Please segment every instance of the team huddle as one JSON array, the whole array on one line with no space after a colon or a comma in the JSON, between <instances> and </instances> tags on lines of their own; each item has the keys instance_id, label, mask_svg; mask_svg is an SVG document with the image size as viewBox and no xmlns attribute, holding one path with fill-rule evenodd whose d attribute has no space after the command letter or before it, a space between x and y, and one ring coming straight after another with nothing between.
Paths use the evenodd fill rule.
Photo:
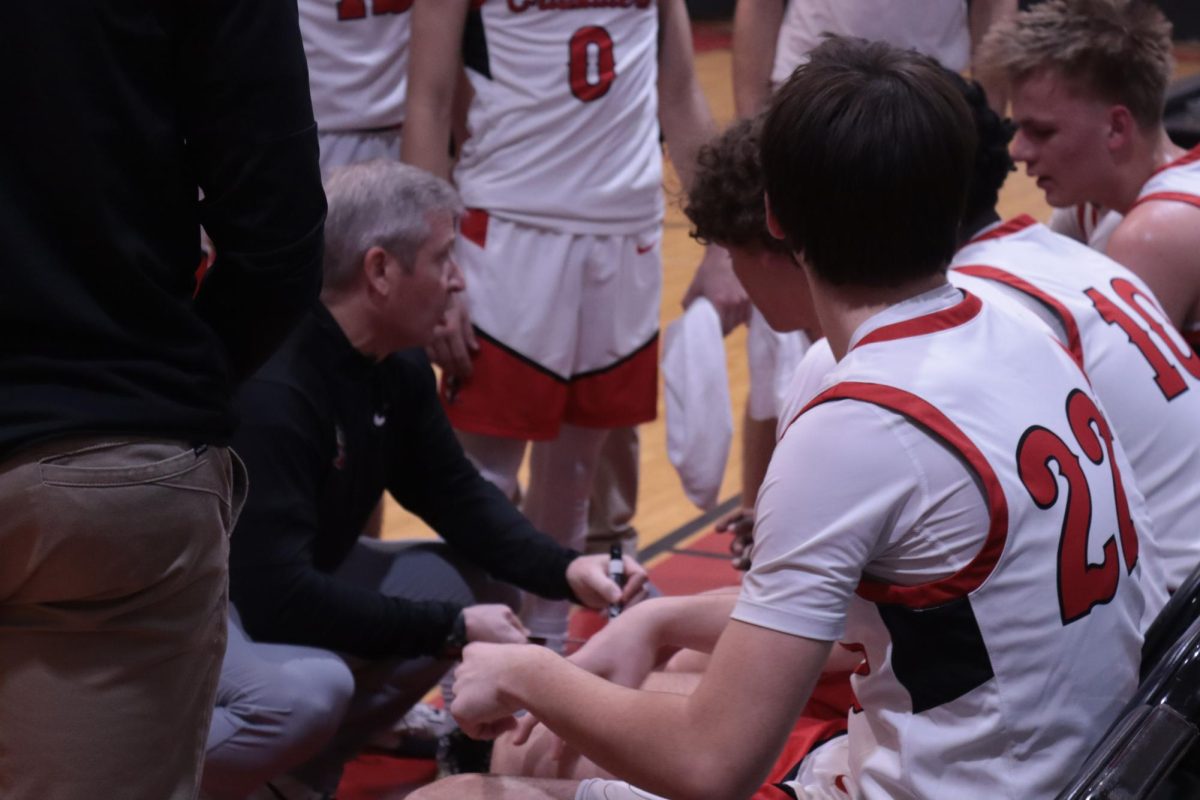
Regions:
<instances>
[{"instance_id":1,"label":"team huddle","mask_svg":"<svg viewBox=\"0 0 1200 800\"><path fill-rule=\"evenodd\" d=\"M718 132L697 79L685 0L236 0L180 11L88 0L99 23L61 24L52 8L22 7L28 37L7 47L44 73L78 42L115 41L65 109L86 119L124 112L126 128L55 123L33 92L20 94L20 152L89 134L88 145L63 145L64 167L84 176L103 151L133 190L48 200L43 178L15 164L0 187L0 242L40 268L7 275L3 302L46 352L0 360L9 384L0 472L0 624L0 794L18 799L320 800L334 796L350 758L432 725L444 776L410 795L414 800L1055 797L1136 693L1146 630L1200 563L1200 156L1168 139L1162 117L1173 66L1170 23L1143 0L1044 0L1018 12L1016 0L738 0L732 75L738 120ZM680 202L704 253L682 303L710 302L724 332L747 324L750 385L744 443L743 506L718 525L733 533L741 586L692 596L657 596L634 555L639 426L657 413L665 153L680 181ZM1021 163L1055 211L1049 221L998 215L999 191ZM385 492L431 527L437 542L372 539ZM623 611L568 657L570 604ZM32 221L42 212L92 232L64 243ZM194 272L194 232L206 228L206 270ZM472 740L495 742L482 764L464 765ZM420 703L439 685L449 714ZM182 741L149 764L144 747Z\"/></svg>"}]
</instances>

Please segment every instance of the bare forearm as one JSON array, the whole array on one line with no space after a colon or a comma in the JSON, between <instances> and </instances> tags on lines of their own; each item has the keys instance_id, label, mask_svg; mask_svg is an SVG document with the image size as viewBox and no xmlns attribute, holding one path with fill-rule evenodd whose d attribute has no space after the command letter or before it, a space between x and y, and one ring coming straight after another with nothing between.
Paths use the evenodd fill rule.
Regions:
<instances>
[{"instance_id":1,"label":"bare forearm","mask_svg":"<svg viewBox=\"0 0 1200 800\"><path fill-rule=\"evenodd\" d=\"M974 68L975 56L983 39L989 30L998 23L1016 14L1017 10L1017 0L974 0L969 4L970 10L969 25L972 49L972 73L977 76L978 72ZM980 81L987 95L989 106L1003 117L1007 104L1007 88L1003 81L994 79L986 82Z\"/></svg>"},{"instance_id":2,"label":"bare forearm","mask_svg":"<svg viewBox=\"0 0 1200 800\"><path fill-rule=\"evenodd\" d=\"M778 34L783 18L785 6L783 0L739 0L735 11L732 50L733 89L735 110L739 117L752 117L764 109L769 99L771 77Z\"/></svg>"},{"instance_id":3,"label":"bare forearm","mask_svg":"<svg viewBox=\"0 0 1200 800\"><path fill-rule=\"evenodd\" d=\"M716 134L716 126L694 72L690 28L682 0L666 0L661 4L660 18L662 42L660 52L658 92L659 96L659 119L670 157L685 192L690 188L695 171L695 163L700 147Z\"/></svg>"},{"instance_id":4,"label":"bare forearm","mask_svg":"<svg viewBox=\"0 0 1200 800\"><path fill-rule=\"evenodd\" d=\"M460 43L467 10L467 0L417 0L412 12L412 41L406 102L406 117L402 148L402 160L448 179L451 168L450 148L455 92L461 70Z\"/></svg>"},{"instance_id":5,"label":"bare forearm","mask_svg":"<svg viewBox=\"0 0 1200 800\"><path fill-rule=\"evenodd\" d=\"M659 598L645 603L654 628L654 637L659 647L684 648L707 653L712 652L727 624L738 597L736 593ZM636 605L630 613L638 609Z\"/></svg>"},{"instance_id":6,"label":"bare forearm","mask_svg":"<svg viewBox=\"0 0 1200 800\"><path fill-rule=\"evenodd\" d=\"M712 756L722 745L712 739L718 726L703 723L696 715L688 696L629 689L612 684L577 668L560 659L550 660L545 651L537 655L546 662L520 670L502 690L509 692L512 703L526 708L562 739L605 770L647 790L680 799L732 796L713 782L728 779L723 775L709 775Z\"/></svg>"}]
</instances>

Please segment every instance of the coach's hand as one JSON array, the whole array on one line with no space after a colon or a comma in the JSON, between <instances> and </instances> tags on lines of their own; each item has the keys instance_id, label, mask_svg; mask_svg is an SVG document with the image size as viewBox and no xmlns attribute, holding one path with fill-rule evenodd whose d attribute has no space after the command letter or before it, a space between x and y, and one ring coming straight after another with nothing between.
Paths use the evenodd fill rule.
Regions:
<instances>
[{"instance_id":1,"label":"coach's hand","mask_svg":"<svg viewBox=\"0 0 1200 800\"><path fill-rule=\"evenodd\" d=\"M721 320L722 331L725 335L749 319L750 303L747 293L734 274L730 257L724 249L715 245L709 245L683 298L682 305L686 308L697 298L703 296L713 304Z\"/></svg>"},{"instance_id":2,"label":"coach's hand","mask_svg":"<svg viewBox=\"0 0 1200 800\"><path fill-rule=\"evenodd\" d=\"M440 367L448 380L456 382L470 377L472 370L472 357L479 349L465 300L461 293L452 293L447 305L444 322L435 328L432 341L426 349L431 360Z\"/></svg>"},{"instance_id":3,"label":"coach's hand","mask_svg":"<svg viewBox=\"0 0 1200 800\"><path fill-rule=\"evenodd\" d=\"M608 576L609 556L601 554L576 557L568 566L566 576L570 588L583 605L599 610L616 603L627 605L640 593L647 579L645 569L635 560L626 554L622 559L626 580L623 590Z\"/></svg>"},{"instance_id":4,"label":"coach's hand","mask_svg":"<svg viewBox=\"0 0 1200 800\"><path fill-rule=\"evenodd\" d=\"M463 612L466 629L467 642L523 643L527 641L529 633L512 609L502 604L482 604L466 607Z\"/></svg>"}]
</instances>

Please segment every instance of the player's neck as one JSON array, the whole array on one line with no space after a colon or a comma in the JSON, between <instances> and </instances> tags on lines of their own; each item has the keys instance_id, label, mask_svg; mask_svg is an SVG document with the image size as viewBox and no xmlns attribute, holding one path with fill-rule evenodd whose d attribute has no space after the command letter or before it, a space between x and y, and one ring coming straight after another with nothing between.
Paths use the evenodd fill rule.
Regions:
<instances>
[{"instance_id":1,"label":"player's neck","mask_svg":"<svg viewBox=\"0 0 1200 800\"><path fill-rule=\"evenodd\" d=\"M1145 183L1160 169L1182 156L1186 151L1172 142L1161 127L1156 132L1135 138L1130 156L1125 164L1119 166L1112 182L1112 191L1109 197L1099 203L1102 207L1111 208L1122 214L1127 213L1134 204Z\"/></svg>"},{"instance_id":2,"label":"player's neck","mask_svg":"<svg viewBox=\"0 0 1200 800\"><path fill-rule=\"evenodd\" d=\"M994 208L989 208L984 211L975 214L963 220L959 230L958 246L961 248L975 236L986 228L1000 221L1000 216Z\"/></svg>"},{"instance_id":3,"label":"player's neck","mask_svg":"<svg viewBox=\"0 0 1200 800\"><path fill-rule=\"evenodd\" d=\"M835 359L840 361L848 351L850 339L856 330L870 318L896 304L947 284L945 272L939 272L897 287L887 288L856 286L833 286L810 274L814 305L824 333L828 340Z\"/></svg>"}]
</instances>

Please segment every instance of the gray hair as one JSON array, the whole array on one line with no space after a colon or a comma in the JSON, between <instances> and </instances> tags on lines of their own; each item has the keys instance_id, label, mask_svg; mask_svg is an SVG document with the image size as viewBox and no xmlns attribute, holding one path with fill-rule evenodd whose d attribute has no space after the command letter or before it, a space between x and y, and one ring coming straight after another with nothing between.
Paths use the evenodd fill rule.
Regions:
<instances>
[{"instance_id":1,"label":"gray hair","mask_svg":"<svg viewBox=\"0 0 1200 800\"><path fill-rule=\"evenodd\" d=\"M377 245L396 257L405 268L412 268L418 250L430 234L428 215L443 212L458 218L464 208L455 189L446 181L416 167L389 160L376 160L343 167L334 171L325 185L328 207L324 233L324 285L326 289L341 290L350 285L358 271L368 250Z\"/></svg>"}]
</instances>

